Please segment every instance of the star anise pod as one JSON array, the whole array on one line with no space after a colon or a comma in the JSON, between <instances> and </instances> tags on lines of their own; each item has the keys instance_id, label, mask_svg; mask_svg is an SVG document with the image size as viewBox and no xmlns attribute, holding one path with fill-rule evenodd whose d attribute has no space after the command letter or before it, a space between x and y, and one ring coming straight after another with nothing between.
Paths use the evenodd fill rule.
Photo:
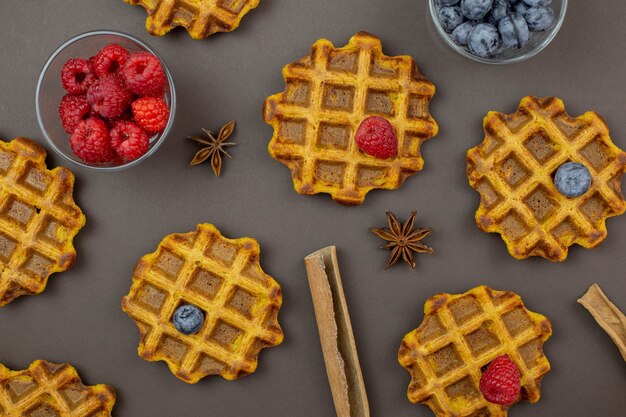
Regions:
<instances>
[{"instance_id":1,"label":"star anise pod","mask_svg":"<svg viewBox=\"0 0 626 417\"><path fill-rule=\"evenodd\" d=\"M211 166L215 175L219 176L221 171L222 163L222 153L230 158L232 156L224 149L227 147L237 145L234 143L225 141L230 137L234 130L237 123L233 120L228 123L221 128L217 136L212 132L206 129L202 129L206 136L207 137L193 136L189 136L188 138L206 146L197 152L189 165L194 166L200 164L210 158Z\"/></svg>"},{"instance_id":2,"label":"star anise pod","mask_svg":"<svg viewBox=\"0 0 626 417\"><path fill-rule=\"evenodd\" d=\"M426 227L415 230L413 228L416 215L416 211L413 211L406 223L403 226L392 212L388 211L386 213L389 225L389 229L380 229L370 228L369 230L388 242L382 249L392 250L388 263L385 268L385 271L402 259L413 269L415 268L415 263L413 253L433 253L433 249L420 242L434 230Z\"/></svg>"}]
</instances>

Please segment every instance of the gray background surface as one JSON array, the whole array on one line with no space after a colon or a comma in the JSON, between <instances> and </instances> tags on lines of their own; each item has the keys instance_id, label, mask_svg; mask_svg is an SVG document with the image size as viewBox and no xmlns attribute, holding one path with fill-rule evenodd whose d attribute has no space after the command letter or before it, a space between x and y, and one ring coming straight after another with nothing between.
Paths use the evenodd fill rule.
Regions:
<instances>
[{"instance_id":1,"label":"gray background surface","mask_svg":"<svg viewBox=\"0 0 626 417\"><path fill-rule=\"evenodd\" d=\"M74 240L79 256L73 270L53 276L43 295L22 298L0 310L0 362L19 370L38 358L75 364L86 383L107 383L117 388L118 400L113 414L122 417L195 416L334 416L334 411L327 382L302 257L325 245L336 244L373 416L431 416L430 409L407 401L408 373L397 364L396 354L402 336L421 323L424 299L438 292L463 292L481 283L518 292L530 308L551 318L555 333L544 348L553 368L543 381L543 397L538 404L517 404L509 411L511 416L624 416L626 407L626 367L614 345L576 300L592 282L599 282L616 304L626 311L626 217L608 220L609 237L593 252L575 247L564 264L552 264L542 259L514 261L497 235L486 235L476 228L473 217L479 198L465 180L465 151L482 140L481 120L488 110L513 112L523 95L560 96L573 116L594 109L607 120L615 144L626 149L626 82L622 44L626 39L626 8L622 0L572 1L562 32L544 52L526 63L500 67L475 64L451 51L433 30L425 0L263 0L261 6L246 17L236 32L195 42L181 29L161 38L151 38L144 29L145 11L116 0L1 0L0 13L0 135L4 140L23 135L42 142L34 111L35 84L43 63L57 46L75 34L96 29L120 30L137 36L155 47L171 68L178 93L179 109L171 136L153 157L128 172L100 174L71 167L77 176L75 198L88 217L87 225ZM273 130L260 119L264 97L282 90L281 67L307 53L312 42L324 36L340 46L361 29L381 37L387 55L410 54L438 89L430 109L440 126L440 136L424 145L425 168L396 191L372 192L362 207L342 208L326 196L300 196L294 192L288 170L270 158L265 148ZM229 237L253 236L262 246L262 266L283 285L284 305L280 318L286 337L283 345L262 352L257 373L232 383L215 376L190 386L173 377L164 363L150 363L137 357L138 330L120 308L120 299L129 289L131 272L139 257L152 251L166 233L192 231L199 222L213 222ZM411 209L418 209L417 226L431 226L437 231L426 241L437 250L434 256L419 255L415 273L402 265L383 273L387 253L378 249L381 242L366 228L384 225L387 208L406 218ZM215 129L233 117L240 123L233 139L238 143L218 180L208 166L186 167L198 146L184 138L203 127ZM47 158L51 167L62 162L53 153Z\"/></svg>"}]
</instances>

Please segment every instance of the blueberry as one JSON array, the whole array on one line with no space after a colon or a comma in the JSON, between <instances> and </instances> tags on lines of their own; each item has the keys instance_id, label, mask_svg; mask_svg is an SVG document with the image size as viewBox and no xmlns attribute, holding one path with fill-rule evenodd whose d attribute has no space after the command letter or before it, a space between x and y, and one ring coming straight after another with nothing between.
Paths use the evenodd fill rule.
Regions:
<instances>
[{"instance_id":1,"label":"blueberry","mask_svg":"<svg viewBox=\"0 0 626 417\"><path fill-rule=\"evenodd\" d=\"M201 328L204 322L204 314L198 307L188 304L180 306L175 312L172 321L176 329L182 333L187 335L197 333Z\"/></svg>"},{"instance_id":2,"label":"blueberry","mask_svg":"<svg viewBox=\"0 0 626 417\"><path fill-rule=\"evenodd\" d=\"M527 20L528 26L531 31L536 32L544 31L550 28L553 24L555 20L554 12L551 8L547 7L537 6L539 7L533 7L528 10L525 15L525 19Z\"/></svg>"},{"instance_id":3,"label":"blueberry","mask_svg":"<svg viewBox=\"0 0 626 417\"><path fill-rule=\"evenodd\" d=\"M439 7L440 6L450 6L458 4L461 1L459 0L438 0Z\"/></svg>"},{"instance_id":4,"label":"blueberry","mask_svg":"<svg viewBox=\"0 0 626 417\"><path fill-rule=\"evenodd\" d=\"M471 20L478 20L483 18L488 12L491 8L494 0L461 0L461 8L463 15L467 18Z\"/></svg>"},{"instance_id":5,"label":"blueberry","mask_svg":"<svg viewBox=\"0 0 626 417\"><path fill-rule=\"evenodd\" d=\"M551 4L552 0L521 0L529 6L531 7L540 6L549 6L547 5Z\"/></svg>"},{"instance_id":6,"label":"blueberry","mask_svg":"<svg viewBox=\"0 0 626 417\"><path fill-rule=\"evenodd\" d=\"M530 34L526 20L520 14L514 13L502 18L499 23L499 30L502 38L502 42L505 47L520 48L527 44L530 38Z\"/></svg>"},{"instance_id":7,"label":"blueberry","mask_svg":"<svg viewBox=\"0 0 626 417\"><path fill-rule=\"evenodd\" d=\"M520 15L525 16L525 15L530 8L527 4L522 1L512 6L512 8L514 12L520 14Z\"/></svg>"},{"instance_id":8,"label":"blueberry","mask_svg":"<svg viewBox=\"0 0 626 417\"><path fill-rule=\"evenodd\" d=\"M500 37L497 29L493 25L486 23L482 23L475 26L470 32L468 36L468 48L472 54L485 58L494 55L500 46Z\"/></svg>"},{"instance_id":9,"label":"blueberry","mask_svg":"<svg viewBox=\"0 0 626 417\"><path fill-rule=\"evenodd\" d=\"M439 10L438 15L439 21L446 32L450 33L458 26L462 23L464 19L461 10L458 6L447 6L449 7L444 7Z\"/></svg>"},{"instance_id":10,"label":"blueberry","mask_svg":"<svg viewBox=\"0 0 626 417\"><path fill-rule=\"evenodd\" d=\"M455 43L462 46L466 46L468 38L469 32L473 29L476 24L472 22L465 22L454 29L452 33L452 37Z\"/></svg>"},{"instance_id":11,"label":"blueberry","mask_svg":"<svg viewBox=\"0 0 626 417\"><path fill-rule=\"evenodd\" d=\"M494 2L490 12L489 11L489 15L488 21L496 27L498 23L504 16L506 16L508 12L508 4L506 0L494 0Z\"/></svg>"},{"instance_id":12,"label":"blueberry","mask_svg":"<svg viewBox=\"0 0 626 417\"><path fill-rule=\"evenodd\" d=\"M566 197L574 198L582 195L588 191L591 185L592 180L590 172L586 166L582 164L574 162L567 162L559 167L555 174L554 181L557 190Z\"/></svg>"}]
</instances>

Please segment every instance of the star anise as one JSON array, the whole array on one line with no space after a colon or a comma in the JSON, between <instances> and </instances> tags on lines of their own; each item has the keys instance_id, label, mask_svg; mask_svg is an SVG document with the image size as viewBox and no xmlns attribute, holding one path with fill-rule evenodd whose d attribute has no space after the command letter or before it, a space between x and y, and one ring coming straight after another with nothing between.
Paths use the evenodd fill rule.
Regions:
<instances>
[{"instance_id":1,"label":"star anise","mask_svg":"<svg viewBox=\"0 0 626 417\"><path fill-rule=\"evenodd\" d=\"M207 146L197 152L189 165L194 166L200 164L210 158L211 166L215 175L219 176L221 171L222 163L222 153L230 158L232 156L224 149L227 147L237 145L234 143L225 141L230 137L234 130L237 123L233 120L228 123L221 128L217 136L212 132L206 129L202 129L206 136L207 137L194 136L190 136L187 138Z\"/></svg>"},{"instance_id":2,"label":"star anise","mask_svg":"<svg viewBox=\"0 0 626 417\"><path fill-rule=\"evenodd\" d=\"M433 253L433 249L419 242L433 232L432 229L426 227L415 230L413 228L416 215L416 211L413 211L406 223L403 226L392 212L386 211L389 225L389 229L380 229L370 228L369 230L388 242L382 249L392 250L391 255L385 269L385 271L402 259L414 270L415 264L413 253Z\"/></svg>"}]
</instances>

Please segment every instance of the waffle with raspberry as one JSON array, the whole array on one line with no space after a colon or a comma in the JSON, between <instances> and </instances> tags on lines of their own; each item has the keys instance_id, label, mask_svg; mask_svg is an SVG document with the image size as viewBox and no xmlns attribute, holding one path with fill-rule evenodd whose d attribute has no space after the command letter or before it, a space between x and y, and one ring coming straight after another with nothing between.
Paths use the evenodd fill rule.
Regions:
<instances>
[{"instance_id":1,"label":"waffle with raspberry","mask_svg":"<svg viewBox=\"0 0 626 417\"><path fill-rule=\"evenodd\" d=\"M521 378L521 401L537 402L540 397L541 380L550 369L550 365L543 352L543 344L552 334L551 324L547 318L526 309L520 297L512 292L494 290L485 286L479 286L463 294L438 294L428 299L425 304L423 321L419 327L409 333L403 338L398 355L399 363L410 372L411 380L408 389L408 397L411 402L427 404L438 417L477 416L506 417L509 406L490 403L483 396L479 388L482 372L494 359L506 354L513 361L519 370Z\"/></svg>"},{"instance_id":2,"label":"waffle with raspberry","mask_svg":"<svg viewBox=\"0 0 626 417\"><path fill-rule=\"evenodd\" d=\"M0 363L0 416L8 417L110 417L116 398L115 391L109 386L101 384L93 386L85 386L74 368L67 364L55 364L41 360L32 363L28 369L20 371L11 371Z\"/></svg>"},{"instance_id":3,"label":"waffle with raspberry","mask_svg":"<svg viewBox=\"0 0 626 417\"><path fill-rule=\"evenodd\" d=\"M233 380L256 371L259 350L280 344L284 337L278 321L278 313L282 303L282 294L280 285L262 270L259 262L260 248L256 240L249 238L227 239L211 224L200 224L194 232L170 235L164 238L155 252L142 257L134 270L130 292L122 301L122 308L138 325L140 332L139 355L149 361L165 361L174 375L188 383L195 383L207 375L220 375L226 379ZM173 313L183 304L193 304L203 312L205 320L201 329L196 334L184 334L178 331L172 322Z\"/></svg>"},{"instance_id":4,"label":"waffle with raspberry","mask_svg":"<svg viewBox=\"0 0 626 417\"><path fill-rule=\"evenodd\" d=\"M593 111L574 118L567 114L563 102L557 98L524 97L517 111L509 115L490 111L484 120L485 140L467 152L467 175L471 187L478 191L482 199L476 214L476 223L482 231L501 234L510 254L517 259L540 256L552 261L562 261L566 259L569 247L575 243L589 249L598 246L607 236L606 219L624 213L626 206L621 190L621 179L626 167L626 153L612 143L606 122ZM581 163L589 169L592 179L590 189L576 198L564 197L555 186L553 177L560 166L568 162Z\"/></svg>"},{"instance_id":5,"label":"waffle with raspberry","mask_svg":"<svg viewBox=\"0 0 626 417\"><path fill-rule=\"evenodd\" d=\"M156 36L164 35L174 28L180 26L186 28L191 37L195 39L202 39L219 32L230 32L236 29L245 15L259 5L260 0L123 0L128 4L142 6L148 13L146 28L149 33Z\"/></svg>"},{"instance_id":6,"label":"waffle with raspberry","mask_svg":"<svg viewBox=\"0 0 626 417\"><path fill-rule=\"evenodd\" d=\"M67 169L59 167L48 171L45 161L47 152L40 145L26 138L17 138L9 142L0 141L0 265L2 269L0 277L0 306L4 306L16 298L25 295L35 295L44 291L50 274L67 270L74 263L76 252L72 242L74 237L85 224L85 217L73 199L74 175Z\"/></svg>"},{"instance_id":7,"label":"waffle with raspberry","mask_svg":"<svg viewBox=\"0 0 626 417\"><path fill-rule=\"evenodd\" d=\"M367 193L373 189L397 189L406 178L421 170L424 163L420 149L423 142L437 134L439 127L429 113L428 104L435 91L434 85L420 73L413 59L408 56L389 57L383 54L381 41L373 35L362 32L354 36L345 47L335 48L329 40L321 39L314 44L309 55L283 68L283 75L286 85L284 92L269 97L264 104L264 120L274 128L274 134L269 144L269 154L290 169L296 191L301 194L329 193L336 202L348 205L361 205ZM380 116L388 120L394 129L398 142L398 150L394 157L382 159L366 154L360 150L354 138L357 129L365 119L374 116Z\"/></svg>"}]
</instances>

